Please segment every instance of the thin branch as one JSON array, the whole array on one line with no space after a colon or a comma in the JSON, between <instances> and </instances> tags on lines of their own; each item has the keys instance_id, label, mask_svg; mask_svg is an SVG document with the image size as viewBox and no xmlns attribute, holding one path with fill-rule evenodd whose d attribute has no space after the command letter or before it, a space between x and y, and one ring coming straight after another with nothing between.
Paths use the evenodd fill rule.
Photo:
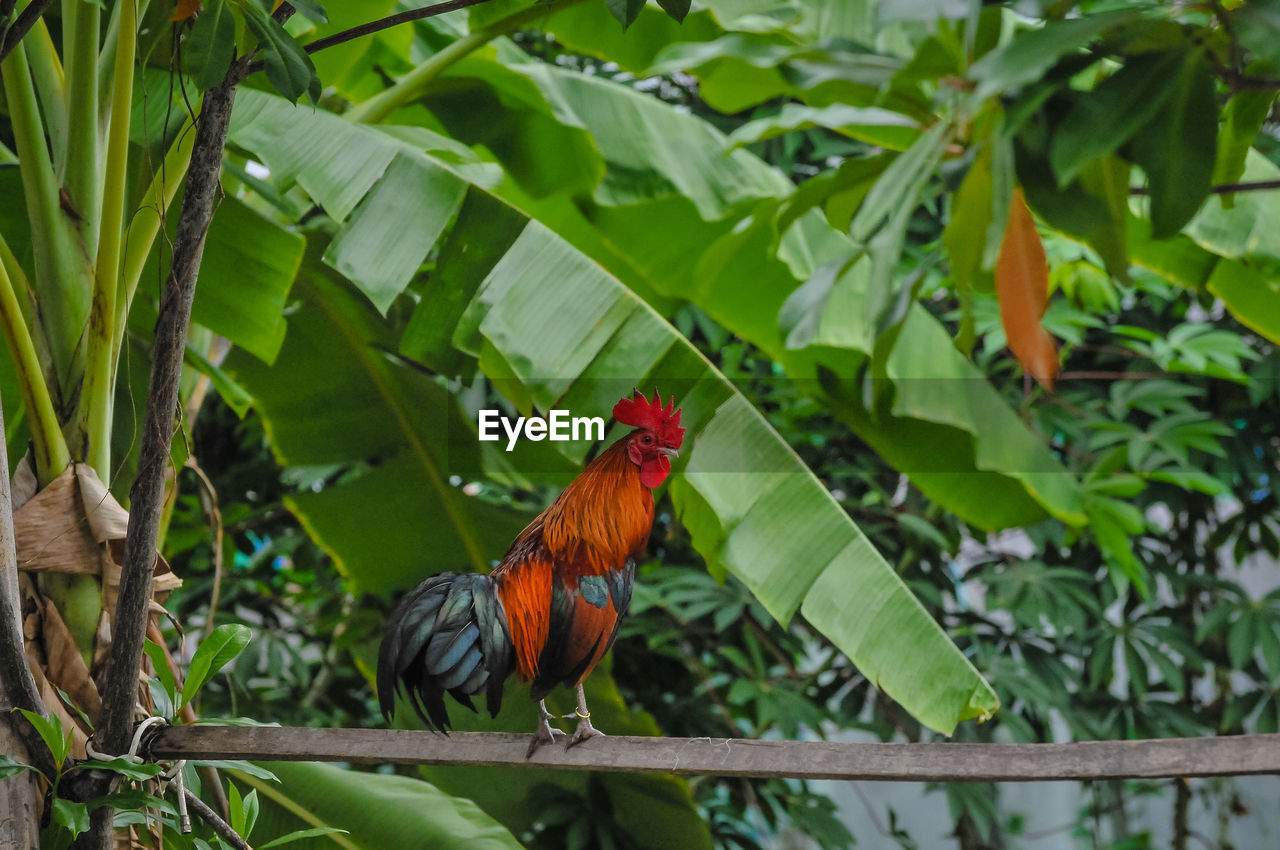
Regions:
<instances>
[{"instance_id":1,"label":"thin branch","mask_svg":"<svg viewBox=\"0 0 1280 850\"><path fill-rule=\"evenodd\" d=\"M1236 75L1225 76L1225 82L1234 90L1280 90L1280 79L1260 77L1240 74Z\"/></svg>"},{"instance_id":2,"label":"thin branch","mask_svg":"<svg viewBox=\"0 0 1280 850\"><path fill-rule=\"evenodd\" d=\"M1022 833L1019 837L1024 840L1039 840L1079 827L1079 819L1068 822L1062 823L1054 827L1050 827L1034 831ZM1093 817L1095 814L1099 816L1108 814L1116 808L1118 804L1112 803L1111 805L1095 813L1091 811L1087 812L1087 816Z\"/></svg>"},{"instance_id":3,"label":"thin branch","mask_svg":"<svg viewBox=\"0 0 1280 850\"><path fill-rule=\"evenodd\" d=\"M1267 180L1263 181L1241 182L1216 185L1210 188L1210 194L1231 194L1240 192L1273 190L1280 189L1280 180ZM1130 187L1130 195L1139 196L1145 196L1150 193L1147 187Z\"/></svg>"},{"instance_id":4,"label":"thin branch","mask_svg":"<svg viewBox=\"0 0 1280 850\"><path fill-rule=\"evenodd\" d=\"M1125 371L1084 370L1080 371L1064 371L1059 374L1058 380L1146 380L1168 378L1170 373L1160 372L1131 372Z\"/></svg>"},{"instance_id":5,"label":"thin branch","mask_svg":"<svg viewBox=\"0 0 1280 850\"><path fill-rule=\"evenodd\" d=\"M144 638L149 619L153 576L166 477L177 411L180 381L194 291L208 231L220 186L221 166L237 83L244 77L249 56L233 64L222 83L206 91L197 125L166 285L161 295L137 471L130 492L130 511L101 717L96 734L99 748L108 753L124 753L132 732ZM103 806L92 813L90 831L83 836L78 845L109 850L112 840L112 808ZM289 3L283 3L272 16L282 23L295 11ZM106 780L101 780L98 795L107 792Z\"/></svg>"},{"instance_id":6,"label":"thin branch","mask_svg":"<svg viewBox=\"0 0 1280 850\"><path fill-rule=\"evenodd\" d=\"M496 38L507 35L541 18L584 1L580 0L551 0L546 3L538 3L503 17L485 27L462 36L441 49L399 79L390 87L350 109L344 115L349 121L361 123L378 123L384 120L396 109L422 94L438 76L455 63Z\"/></svg>"},{"instance_id":7,"label":"thin branch","mask_svg":"<svg viewBox=\"0 0 1280 850\"><path fill-rule=\"evenodd\" d=\"M221 592L224 568L224 528L216 489L193 455L189 455L186 465L195 475L200 485L199 498L206 523L214 535L212 558L214 570L213 582L204 634L209 635L214 630Z\"/></svg>"},{"instance_id":8,"label":"thin branch","mask_svg":"<svg viewBox=\"0 0 1280 850\"><path fill-rule=\"evenodd\" d=\"M132 732L137 683L151 600L151 590L165 483L175 425L181 374L194 291L208 231L220 186L221 166L237 83L244 77L249 56L233 64L222 83L206 91L198 121L169 270L158 311L147 400L137 470L130 492L130 511L103 706L96 734L99 748L108 753L124 752ZM295 10L284 2L273 15L282 24Z\"/></svg>"},{"instance_id":9,"label":"thin branch","mask_svg":"<svg viewBox=\"0 0 1280 850\"><path fill-rule=\"evenodd\" d=\"M4 34L3 42L0 46L0 62L4 59L30 30L53 2L53 0L34 0L18 16L11 27Z\"/></svg>"},{"instance_id":10,"label":"thin branch","mask_svg":"<svg viewBox=\"0 0 1280 850\"><path fill-rule=\"evenodd\" d=\"M246 840L242 837L208 805L191 791L184 789L186 799L188 807L209 824L215 833L230 845L238 850L253 850Z\"/></svg>"},{"instance_id":11,"label":"thin branch","mask_svg":"<svg viewBox=\"0 0 1280 850\"><path fill-rule=\"evenodd\" d=\"M125 751L132 729L134 708L137 697L137 677L149 610L166 468L169 462L186 337L197 274L219 187L221 160L235 92L235 82L225 82L206 92L198 127L168 278L162 297L156 327L150 379L137 473L130 491L130 512L106 689L98 733L101 749L112 754Z\"/></svg>"},{"instance_id":12,"label":"thin branch","mask_svg":"<svg viewBox=\"0 0 1280 850\"><path fill-rule=\"evenodd\" d=\"M417 9L405 11L357 26L314 41L303 46L304 52L313 53L405 23L428 18L487 2L490 0L447 0L449 1ZM263 69L264 62L254 62L249 67L249 74Z\"/></svg>"},{"instance_id":13,"label":"thin branch","mask_svg":"<svg viewBox=\"0 0 1280 850\"><path fill-rule=\"evenodd\" d=\"M850 785L863 806L876 831L886 838L893 838L892 833L887 830L882 823L870 800L858 782L851 782Z\"/></svg>"}]
</instances>

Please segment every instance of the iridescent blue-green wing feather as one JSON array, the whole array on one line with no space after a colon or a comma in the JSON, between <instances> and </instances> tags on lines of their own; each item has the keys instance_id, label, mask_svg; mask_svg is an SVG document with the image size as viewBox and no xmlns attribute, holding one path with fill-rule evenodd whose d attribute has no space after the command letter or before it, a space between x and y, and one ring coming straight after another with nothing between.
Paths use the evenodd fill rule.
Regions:
<instances>
[{"instance_id":1,"label":"iridescent blue-green wing feather","mask_svg":"<svg viewBox=\"0 0 1280 850\"><path fill-rule=\"evenodd\" d=\"M500 708L505 681L513 666L513 646L506 615L500 597L495 593L475 593L474 602L479 643L485 662L486 678L476 684L470 693L478 693L482 687L486 693L486 706L491 716L496 716Z\"/></svg>"},{"instance_id":2,"label":"iridescent blue-green wing feather","mask_svg":"<svg viewBox=\"0 0 1280 850\"><path fill-rule=\"evenodd\" d=\"M474 710L471 696L485 691L489 710L495 714L501 699L502 682L510 671L512 648L505 616L490 576L447 573L432 577L406 596L391 615L380 650L378 670L378 693L384 715L390 720L396 694L403 686L415 710L431 728L446 731L451 724L443 697L446 692L461 704Z\"/></svg>"}]
</instances>

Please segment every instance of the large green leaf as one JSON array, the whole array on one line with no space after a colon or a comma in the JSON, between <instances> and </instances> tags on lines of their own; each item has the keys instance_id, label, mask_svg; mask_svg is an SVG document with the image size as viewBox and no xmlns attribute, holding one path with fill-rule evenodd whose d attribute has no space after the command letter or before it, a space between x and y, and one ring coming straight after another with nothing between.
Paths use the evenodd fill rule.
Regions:
<instances>
[{"instance_id":1,"label":"large green leaf","mask_svg":"<svg viewBox=\"0 0 1280 850\"><path fill-rule=\"evenodd\" d=\"M992 168L992 146L989 142L980 149L963 181L951 201L951 215L942 237L957 287L968 298L976 287L989 292L994 286L993 270L984 263L995 213L994 188Z\"/></svg>"},{"instance_id":2,"label":"large green leaf","mask_svg":"<svg viewBox=\"0 0 1280 850\"><path fill-rule=\"evenodd\" d=\"M1205 205L1186 228L1186 233L1198 244L1215 253L1232 258L1262 257L1280 261L1280 197L1270 191L1255 191L1238 194L1232 207L1213 201ZM1280 168L1257 151L1249 151L1246 156L1244 168L1239 178L1245 181L1271 181L1280 179Z\"/></svg>"},{"instance_id":3,"label":"large green leaf","mask_svg":"<svg viewBox=\"0 0 1280 850\"><path fill-rule=\"evenodd\" d=\"M530 400L543 410L555 406L575 411L604 412L631 386L658 383L682 398L689 471L672 489L679 512L708 519L696 505L714 505L725 536L694 535L705 557L740 575L777 619L787 621L803 603L812 623L852 658L877 665L867 673L924 723L949 733L960 720L986 716L997 707L994 694L967 660L950 642L821 484L751 406L673 327L607 272L542 225L511 214L511 247L489 268L471 268L471 280L455 284L476 291L455 333L454 344L476 357L486 371L520 381L522 392L513 397ZM842 587L846 603L855 607L862 588L876 588L889 621L869 611L861 620L813 598L816 585L827 595L832 585ZM323 121L309 131L328 134L332 148L377 146L384 137L379 131L349 125L344 133L335 135ZM386 402L369 398L371 390L343 405L374 424L351 426L371 429L384 425ZM249 99L255 122L269 123L274 112L288 108L280 100L259 94ZM247 128L234 139L262 157L256 141L274 134ZM282 421L305 420L307 411L330 413L314 399L298 407L294 408ZM795 509L802 509L810 534L794 534ZM337 411L294 426L309 429L332 417L353 418ZM326 374L345 367L325 362L311 366ZM397 441L412 439L414 427L395 431ZM288 461L288 448L273 430L278 452ZM325 329L305 333L319 340L336 337ZM292 133L308 131L289 115ZM878 619L877 629L866 629L866 616ZM573 332L549 333L547 328L575 328ZM253 391L254 381L242 374L242 382ZM880 665L886 656L899 663Z\"/></svg>"},{"instance_id":4,"label":"large green leaf","mask_svg":"<svg viewBox=\"0 0 1280 850\"><path fill-rule=\"evenodd\" d=\"M1219 131L1217 151L1212 179L1213 184L1235 183L1240 180L1246 167L1246 158L1264 123L1276 98L1275 91L1246 90L1234 93L1222 111L1222 125ZM1229 207L1234 196L1225 196L1224 204Z\"/></svg>"},{"instance_id":5,"label":"large green leaf","mask_svg":"<svg viewBox=\"0 0 1280 850\"><path fill-rule=\"evenodd\" d=\"M496 557L528 518L465 495L449 478L455 474L473 474L481 468L474 436L458 416L446 389L429 378L387 359L382 350L395 350L395 339L373 310L335 280L313 258L298 284L299 304L289 319L289 333L275 365L269 368L252 358L233 351L224 369L252 394L278 459L288 467L320 467L311 476L319 483L285 498L311 534L331 553L339 569L362 590L374 592L406 587L438 570L485 567Z\"/></svg>"},{"instance_id":6,"label":"large green leaf","mask_svg":"<svg viewBox=\"0 0 1280 850\"><path fill-rule=\"evenodd\" d=\"M262 92L245 90L238 92L229 137L247 149L253 150L259 160L269 167L273 183L286 187L295 181L336 221L342 222L382 175L400 147L392 144L335 146L332 141L347 123L333 113L302 108L289 113L273 114L270 121L260 120L262 110L271 108L276 104Z\"/></svg>"},{"instance_id":7,"label":"large green leaf","mask_svg":"<svg viewBox=\"0 0 1280 850\"><path fill-rule=\"evenodd\" d=\"M1134 159L1147 174L1150 194L1150 216L1156 238L1165 238L1178 232L1196 213L1209 193L1215 163L1218 109L1214 83L1203 50L1189 52L1166 86L1169 92L1167 104L1134 138L1131 148Z\"/></svg>"},{"instance_id":8,"label":"large green leaf","mask_svg":"<svg viewBox=\"0 0 1280 850\"><path fill-rule=\"evenodd\" d=\"M590 194L605 176L605 166L590 137L572 117L562 117L535 82L517 70L524 67L518 63L511 66L487 55L473 54L452 65L447 75L447 82L423 98L433 117L441 122L452 136L469 144L480 146L493 153L525 190L538 197L559 193ZM557 151L555 156L539 155L546 151ZM504 116L504 121L494 121L496 115Z\"/></svg>"},{"instance_id":9,"label":"large green leaf","mask_svg":"<svg viewBox=\"0 0 1280 850\"><path fill-rule=\"evenodd\" d=\"M1274 342L1280 342L1280 284L1274 271L1280 261L1280 200L1273 192L1249 192L1238 195L1232 205L1209 201L1186 228L1187 235L1206 250L1197 256L1204 271L1200 281L1213 294L1220 298L1238 320ZM1280 179L1280 169L1257 151L1249 150L1241 179L1255 181ZM1206 269L1207 261L1214 264Z\"/></svg>"},{"instance_id":10,"label":"large green leaf","mask_svg":"<svg viewBox=\"0 0 1280 850\"><path fill-rule=\"evenodd\" d=\"M1140 14L1137 10L1121 9L1109 12L1049 23L1043 27L1020 32L1009 42L988 54L970 68L970 77L978 82L976 96L983 98L1040 80L1061 58L1082 48L1109 29L1133 20Z\"/></svg>"},{"instance_id":11,"label":"large green leaf","mask_svg":"<svg viewBox=\"0 0 1280 850\"><path fill-rule=\"evenodd\" d=\"M1060 186L1069 184L1087 163L1112 153L1124 143L1160 109L1170 95L1169 79L1185 64L1186 50L1169 50L1147 53L1134 58L1088 93L1078 94L1074 105L1054 135L1050 155L1051 162Z\"/></svg>"},{"instance_id":12,"label":"large green leaf","mask_svg":"<svg viewBox=\"0 0 1280 850\"><path fill-rule=\"evenodd\" d=\"M1032 149L1019 146L1016 161L1017 175L1031 209L1051 226L1089 245L1098 252L1112 276L1124 281L1128 272L1125 229L1127 221L1129 164L1114 154L1088 163L1077 178L1060 188L1052 174L1047 157Z\"/></svg>"},{"instance_id":13,"label":"large green leaf","mask_svg":"<svg viewBox=\"0 0 1280 850\"><path fill-rule=\"evenodd\" d=\"M207 235L200 276L192 311L192 320L227 338L269 364L275 359L285 335L284 308L304 250L304 240L298 235L265 218L234 198L226 198L220 203ZM144 271L143 280L156 280Z\"/></svg>"},{"instance_id":14,"label":"large green leaf","mask_svg":"<svg viewBox=\"0 0 1280 850\"><path fill-rule=\"evenodd\" d=\"M786 192L790 187L783 176L746 151L724 152L723 136L708 123L680 113L659 100L608 81L535 62L507 65L475 57L449 71L448 80L478 79L497 92L500 100L519 98L527 102L543 101L555 122L584 133L608 166L591 195L597 203L618 206L664 197L678 196L690 199L704 219L717 219L757 198ZM457 103L448 94L427 99L441 119L451 126L464 117L456 110L475 111L475 104ZM488 115L484 118L490 133L507 133L516 129ZM504 162L518 168L509 156Z\"/></svg>"},{"instance_id":15,"label":"large green leaf","mask_svg":"<svg viewBox=\"0 0 1280 850\"><path fill-rule=\"evenodd\" d=\"M349 219L346 226L325 252L325 261L359 286L383 314L414 275L461 203L466 184L452 173L423 158L402 155L395 158Z\"/></svg>"},{"instance_id":16,"label":"large green leaf","mask_svg":"<svg viewBox=\"0 0 1280 850\"><path fill-rule=\"evenodd\" d=\"M1222 300L1241 323L1261 334L1276 344L1280 344L1280 282L1274 274L1268 274L1238 262L1224 261L1219 263L1208 282L1208 291Z\"/></svg>"},{"instance_id":17,"label":"large green leaf","mask_svg":"<svg viewBox=\"0 0 1280 850\"><path fill-rule=\"evenodd\" d=\"M709 504L723 535L694 534L703 556L737 574L777 619L785 623L803 603L810 622L859 664L890 657L874 645L888 634L911 637L895 642L906 655L893 664L874 664L863 671L927 725L949 732L957 720L983 716L996 706L986 686L834 500L754 408L651 309L552 232L532 221L483 281L459 330L458 344L482 355L481 343L493 344L541 407L558 406L599 410L618 390L596 377L625 376L642 386L678 377L694 383L680 397L691 447L685 473L671 489L680 515L706 523L711 515L688 506ZM893 611L891 629L865 630L866 617L849 616L863 590L878 587L882 604ZM592 328L588 335L530 333L552 315L569 327ZM845 604L819 604L814 588L826 596L835 584L845 589ZM933 675L901 677L898 673L937 663Z\"/></svg>"},{"instance_id":18,"label":"large green leaf","mask_svg":"<svg viewBox=\"0 0 1280 850\"><path fill-rule=\"evenodd\" d=\"M833 369L824 350L841 349L869 358L874 342L859 321L870 276L869 262L864 260L835 274L828 282L825 295L814 286L822 281L821 273L794 293L783 312L784 323L794 301L826 298L805 349L794 354L817 357L825 391L835 413L894 467L908 474L915 485L944 507L980 527L997 528L1025 525L1040 519L1046 509L1070 525L1084 522L1078 485L1041 440L1031 433L975 366L953 346L949 333L921 306L908 310L899 340L888 356L882 380L890 386L875 385L874 402L867 402L862 384L833 378L855 374L855 368Z\"/></svg>"},{"instance_id":19,"label":"large green leaf","mask_svg":"<svg viewBox=\"0 0 1280 850\"><path fill-rule=\"evenodd\" d=\"M629 28L623 31L602 3L589 1L552 13L541 26L571 50L616 63L621 67L635 73L647 69L663 46L677 42L694 42L711 40L723 33L708 10L694 10L679 23L653 5L646 5Z\"/></svg>"},{"instance_id":20,"label":"large green leaf","mask_svg":"<svg viewBox=\"0 0 1280 850\"><path fill-rule=\"evenodd\" d=\"M1135 263L1151 270L1171 281L1195 290L1204 290L1221 299L1228 310L1242 323L1276 343L1280 343L1280 282L1266 269L1273 268L1273 257L1262 250L1264 263L1251 262L1213 253L1183 234L1164 240L1153 240L1148 222L1134 219L1130 222L1130 249ZM1210 245L1214 235L1222 235L1224 249L1236 244L1237 234L1206 227L1200 238ZM1226 213L1241 216L1241 227L1247 229L1253 221L1239 203ZM1259 240L1249 240L1249 244L1257 246L1264 244L1268 234L1261 234ZM1218 216L1211 208L1201 212L1201 216Z\"/></svg>"},{"instance_id":21,"label":"large green leaf","mask_svg":"<svg viewBox=\"0 0 1280 850\"><path fill-rule=\"evenodd\" d=\"M198 17L184 46L182 57L193 82L202 91L212 88L223 80L235 54L235 22L230 3L215 0Z\"/></svg>"},{"instance_id":22,"label":"large green leaf","mask_svg":"<svg viewBox=\"0 0 1280 850\"><path fill-rule=\"evenodd\" d=\"M896 89L883 92L892 78L906 63L900 58L865 51L841 39L797 45L794 37L732 31L712 41L673 43L659 52L645 74L653 75L684 71L695 75L699 81L699 94L706 103L720 112L734 113L780 96L795 97L814 107L840 103L855 106L882 106L923 120L930 115L928 101L914 91Z\"/></svg>"},{"instance_id":23,"label":"large green leaf","mask_svg":"<svg viewBox=\"0 0 1280 850\"><path fill-rule=\"evenodd\" d=\"M834 412L897 468L904 470L929 497L982 528L1000 528L1041 519L1046 511L1073 525L1082 522L1079 492L1071 476L1053 459L1041 440L1028 429L989 386L980 370L952 349L948 355L936 342L951 347L947 331L921 308L912 309L913 320L893 352L891 370L892 382L909 381L922 391L908 391L896 397L893 420L875 416L853 404L838 404ZM861 321L870 263L863 261L834 278L823 292L818 274L801 288L789 268L767 252L767 240L752 239L749 229L739 228L712 247L698 269L698 287L690 297L729 329L761 346L794 377L810 380L822 372L850 376L870 353L873 344ZM791 318L789 299L824 298L826 303L809 312L820 317L812 335L800 350L789 350L773 317L781 313L784 324ZM998 418L1000 427L990 431L982 419ZM1007 486L1011 479L1027 482L1027 490ZM931 352L929 357L911 358L916 350ZM944 457L947 469L937 470ZM912 427L905 419L920 420ZM1031 485L1044 474L1050 477Z\"/></svg>"},{"instance_id":24,"label":"large green leaf","mask_svg":"<svg viewBox=\"0 0 1280 850\"><path fill-rule=\"evenodd\" d=\"M590 206L531 198L507 185L497 187L502 196L559 233L653 303L672 298L692 300L735 333L760 346L798 378L813 379L818 365L846 375L858 358L831 348L831 344L869 353L870 341L816 342L804 351L788 351L776 318L786 299L815 268L849 251L849 241L824 225L816 214L791 219L781 237L773 224L780 197L786 197L786 181L745 150L728 159L719 156L725 138L699 119L617 85L537 65L502 67L476 60L465 72L501 89L513 74L534 82L559 119L585 128L610 169ZM1045 447L1014 415L1004 416L1004 431L981 431L967 412L973 403L966 385L984 380L979 370L969 364L963 382L935 381L936 398L911 403L900 412L948 427L914 429L915 440L902 440L900 423L885 424L883 434L870 435L882 426L874 416L845 417L864 439L899 448L889 456L899 468L908 469L930 496L983 528L996 528L1012 517L1028 522L1047 511L1073 524L1081 520L1078 495L1065 474L1059 474L1060 487L1032 487L1020 497L1007 478L1044 467ZM956 457L1007 458L1008 467L969 467L968 487L957 477L929 476L935 458L959 442L969 446ZM873 205L859 213L863 232L903 205L901 196L882 186ZM857 313L834 312L823 326L838 336L857 323ZM894 170L903 185L920 174L906 154ZM753 197L760 211L733 227L732 218ZM854 181L848 191L855 206L870 183ZM501 121L489 116L490 131L499 132ZM968 422L968 437L950 432ZM1013 503L992 501L990 492L1012 499ZM988 402L1009 409L993 392ZM1000 442L998 451L982 447L983 442ZM937 142L943 127L929 137Z\"/></svg>"},{"instance_id":25,"label":"large green leaf","mask_svg":"<svg viewBox=\"0 0 1280 850\"><path fill-rule=\"evenodd\" d=\"M916 123L904 115L875 107L858 107L836 104L822 108L812 108L800 104L788 103L775 115L746 122L731 133L728 139L731 146L742 146L799 130L824 127L865 142L894 150L906 150L919 134Z\"/></svg>"},{"instance_id":26,"label":"large green leaf","mask_svg":"<svg viewBox=\"0 0 1280 850\"><path fill-rule=\"evenodd\" d=\"M518 850L522 846L513 835L471 801L454 797L421 780L402 776L354 771L327 764L276 762L268 767L281 781L277 784L236 771L234 780L257 790L260 810L251 838L256 847L301 828L334 827L346 832L300 840L285 846L299 850L354 848L369 850L397 847L465 848L469 850Z\"/></svg>"}]
</instances>

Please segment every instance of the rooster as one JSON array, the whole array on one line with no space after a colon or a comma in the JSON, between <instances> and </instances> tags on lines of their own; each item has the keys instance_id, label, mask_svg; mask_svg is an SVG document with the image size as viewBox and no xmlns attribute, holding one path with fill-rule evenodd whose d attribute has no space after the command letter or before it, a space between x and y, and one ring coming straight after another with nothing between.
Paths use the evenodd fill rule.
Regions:
<instances>
[{"instance_id":1,"label":"rooster","mask_svg":"<svg viewBox=\"0 0 1280 850\"><path fill-rule=\"evenodd\" d=\"M497 567L488 575L445 572L429 578L403 598L390 616L380 649L377 674L378 697L385 718L392 719L396 695L403 687L416 712L431 728L446 732L450 725L444 693L475 711L471 696L484 693L489 714L498 714L505 680L513 670L531 685L531 697L539 702L539 721L528 753L566 733L553 727L544 697L559 684L576 688L578 726L566 746L603 734L592 726L582 684L612 645L631 598L636 560L645 549L652 527L654 505L651 491L666 480L685 433L673 398L664 409L657 391L652 402L637 390L633 397L620 400L613 409L613 419L635 429L604 451L517 537Z\"/></svg>"}]
</instances>

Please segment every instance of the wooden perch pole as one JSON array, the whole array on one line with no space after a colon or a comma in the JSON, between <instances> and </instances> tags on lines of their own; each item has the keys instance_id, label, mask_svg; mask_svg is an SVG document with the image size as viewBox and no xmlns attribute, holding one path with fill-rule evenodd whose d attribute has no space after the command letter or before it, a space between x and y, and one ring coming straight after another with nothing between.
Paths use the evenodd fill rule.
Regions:
<instances>
[{"instance_id":1,"label":"wooden perch pole","mask_svg":"<svg viewBox=\"0 0 1280 850\"><path fill-rule=\"evenodd\" d=\"M1201 738L1087 742L1063 744L896 744L696 738L607 737L590 740L568 751L560 746L544 746L525 759L530 736L498 733L456 733L448 735L400 730L193 726L162 728L149 743L150 756L157 759L246 759L258 761L309 761L522 767L641 773L883 781L1040 781L1224 776L1280 773L1280 734Z\"/></svg>"}]
</instances>

